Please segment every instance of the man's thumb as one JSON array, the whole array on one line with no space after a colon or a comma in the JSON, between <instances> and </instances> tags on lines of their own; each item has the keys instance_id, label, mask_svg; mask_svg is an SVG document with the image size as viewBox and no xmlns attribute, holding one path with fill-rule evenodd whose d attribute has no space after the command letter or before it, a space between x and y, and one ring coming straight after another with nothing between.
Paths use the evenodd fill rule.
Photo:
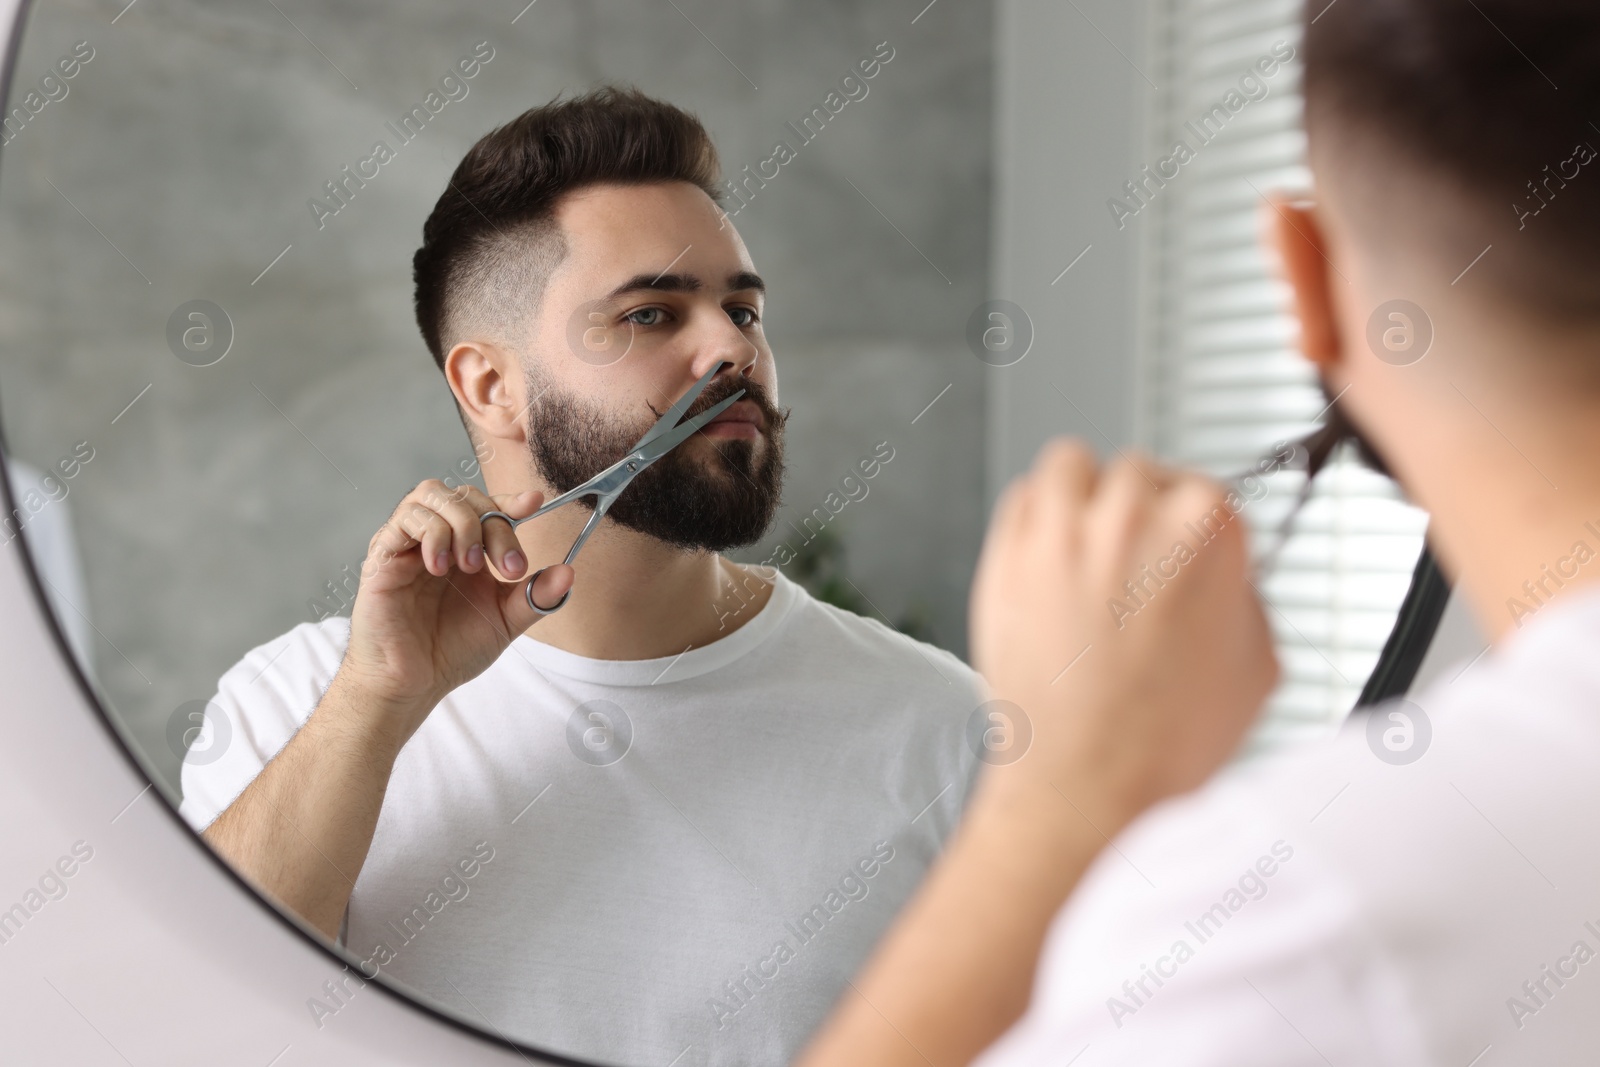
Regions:
<instances>
[{"instance_id":1,"label":"man's thumb","mask_svg":"<svg viewBox=\"0 0 1600 1067\"><path fill-rule=\"evenodd\" d=\"M506 605L506 617L519 632L527 629L564 604L573 587L576 574L570 565L554 564L537 573L531 582L533 600L543 612L533 610L529 605L527 591L531 584L526 582L507 587L503 594L510 601Z\"/></svg>"}]
</instances>

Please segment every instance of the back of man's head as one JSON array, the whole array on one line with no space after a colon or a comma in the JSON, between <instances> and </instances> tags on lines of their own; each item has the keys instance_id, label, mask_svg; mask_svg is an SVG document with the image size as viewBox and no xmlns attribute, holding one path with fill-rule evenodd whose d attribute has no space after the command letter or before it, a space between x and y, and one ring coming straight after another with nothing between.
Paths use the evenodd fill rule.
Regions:
<instances>
[{"instance_id":1,"label":"back of man's head","mask_svg":"<svg viewBox=\"0 0 1600 1067\"><path fill-rule=\"evenodd\" d=\"M696 184L714 200L719 199L719 161L710 135L692 114L635 90L606 86L581 96L533 108L481 138L463 158L423 227L424 242L414 257L415 306L419 329L440 368L453 344L472 335L515 346L528 316L540 305L547 280L566 254L566 244L554 214L561 197L585 186L604 183L641 184L680 181Z\"/></svg>"},{"instance_id":2,"label":"back of man's head","mask_svg":"<svg viewBox=\"0 0 1600 1067\"><path fill-rule=\"evenodd\" d=\"M1304 50L1306 114L1314 169L1369 254L1460 269L1493 245L1457 291L1484 295L1519 312L1559 326L1600 326L1600 2L1592 0L1310 0Z\"/></svg>"}]
</instances>

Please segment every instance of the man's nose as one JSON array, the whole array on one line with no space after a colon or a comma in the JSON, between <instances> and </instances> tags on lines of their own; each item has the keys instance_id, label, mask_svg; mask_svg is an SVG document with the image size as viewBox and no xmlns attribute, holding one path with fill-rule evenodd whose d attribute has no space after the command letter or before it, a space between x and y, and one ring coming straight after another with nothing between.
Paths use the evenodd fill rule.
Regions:
<instances>
[{"instance_id":1,"label":"man's nose","mask_svg":"<svg viewBox=\"0 0 1600 1067\"><path fill-rule=\"evenodd\" d=\"M759 351L742 329L731 320L725 310L719 308L706 314L692 335L693 352L692 373L695 378L701 377L716 364L731 363L733 368L725 368L722 373L739 376L748 373L759 357Z\"/></svg>"}]
</instances>

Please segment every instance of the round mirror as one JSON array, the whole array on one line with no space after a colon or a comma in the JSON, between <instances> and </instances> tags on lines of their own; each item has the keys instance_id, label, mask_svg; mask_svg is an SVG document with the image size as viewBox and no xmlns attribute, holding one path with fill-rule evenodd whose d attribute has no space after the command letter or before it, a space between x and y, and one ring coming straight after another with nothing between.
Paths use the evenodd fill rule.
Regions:
<instances>
[{"instance_id":1,"label":"round mirror","mask_svg":"<svg viewBox=\"0 0 1600 1067\"><path fill-rule=\"evenodd\" d=\"M163 795L267 896L348 954L348 980L307 998L318 1026L332 1026L366 980L385 981L500 1038L566 1055L627 1064L776 1062L798 1050L918 882L956 821L976 767L967 721L983 699L963 654L965 591L982 532L983 368L962 341L967 314L986 297L991 76L987 9L954 9L911 26L864 10L560 2L495 7L146 3L107 13L45 0L29 13L3 136L7 360L0 376L18 522L78 661ZM562 493L610 465L699 380L713 355L729 361L687 414L749 386L732 413L769 424L702 428L651 466L581 550L569 603L503 642L477 610L488 570L416 578L457 601L434 619L485 660L440 681L437 702L399 748L372 736L341 757L319 720L345 733L382 717L379 697L353 715L322 703L346 659L358 589L381 579L368 543L420 489ZM446 345L494 344L528 373L489 384L456 352L457 388L518 391L509 416L460 406L419 322L414 256L465 155L492 131L557 100L540 127L599 158L589 171L546 158L546 176L487 203L538 137L503 135L440 244L455 258L422 285ZM560 562L589 512L583 500L516 528L530 570ZM628 137L671 120L679 172L656 174L629 158ZM279 791L247 789L303 753L307 761ZM388 759L382 779L345 790L360 767Z\"/></svg>"}]
</instances>

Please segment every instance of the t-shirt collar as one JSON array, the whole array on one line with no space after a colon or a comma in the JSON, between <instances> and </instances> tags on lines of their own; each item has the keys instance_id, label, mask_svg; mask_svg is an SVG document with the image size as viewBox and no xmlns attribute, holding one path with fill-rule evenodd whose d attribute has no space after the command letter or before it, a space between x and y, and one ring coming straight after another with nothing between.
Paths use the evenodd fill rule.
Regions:
<instances>
[{"instance_id":1,"label":"t-shirt collar","mask_svg":"<svg viewBox=\"0 0 1600 1067\"><path fill-rule=\"evenodd\" d=\"M741 626L725 636L700 647L689 649L677 655L639 660L597 659L578 655L541 642L525 633L515 639L507 651L520 656L542 672L582 681L617 686L644 686L680 682L724 667L758 647L780 627L801 595L799 587L780 572L773 568L774 587L765 605Z\"/></svg>"}]
</instances>

